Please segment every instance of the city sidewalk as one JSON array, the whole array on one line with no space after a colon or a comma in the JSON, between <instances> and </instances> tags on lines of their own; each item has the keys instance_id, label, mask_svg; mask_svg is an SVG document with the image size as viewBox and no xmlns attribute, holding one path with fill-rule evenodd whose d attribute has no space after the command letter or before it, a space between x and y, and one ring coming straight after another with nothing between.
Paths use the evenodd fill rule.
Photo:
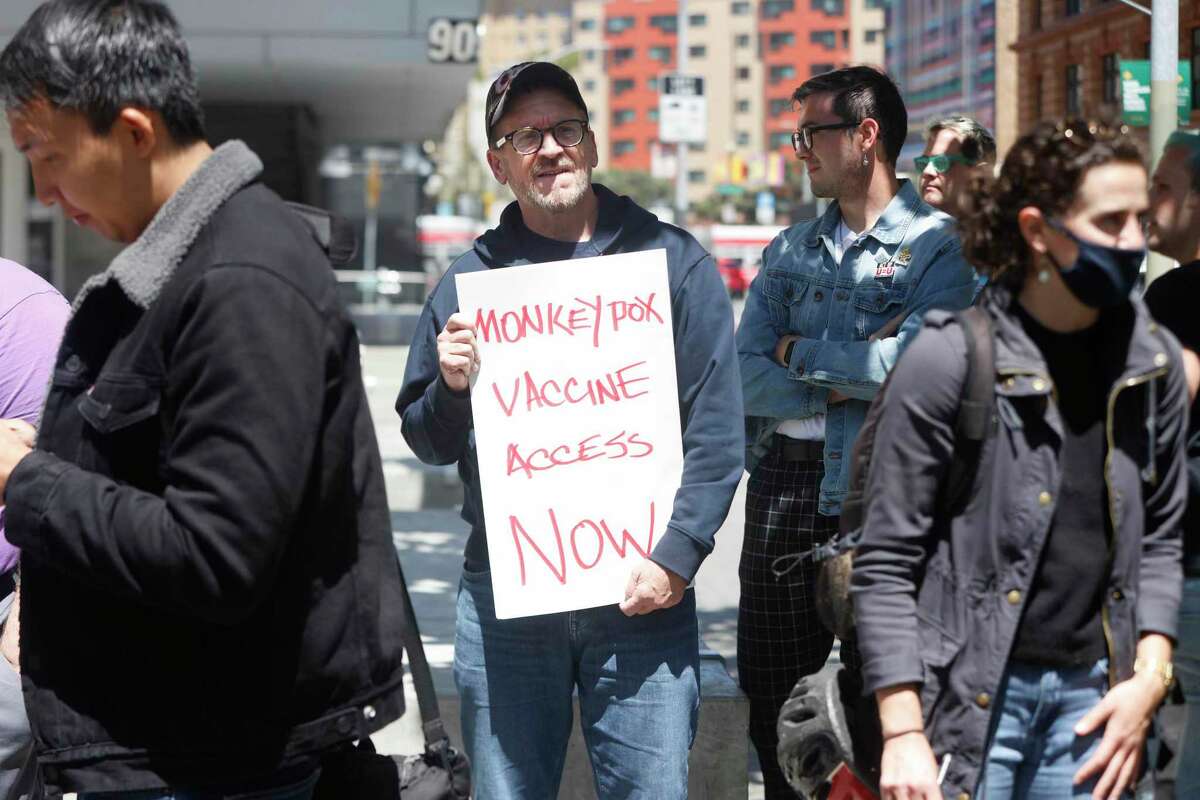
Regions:
<instances>
[{"instance_id":1,"label":"city sidewalk","mask_svg":"<svg viewBox=\"0 0 1200 800\"><path fill-rule=\"evenodd\" d=\"M394 409L408 352L406 347L363 347L363 372L381 450L397 549L401 559L439 694L453 691L452 669L455 601L467 528L458 515L462 492L454 467L437 467L419 463L402 438L400 421ZM742 540L745 483L744 479L725 523L717 537L716 549L699 571L695 584L702 641L724 658L727 671L736 678L736 627L739 590L737 572ZM415 699L410 688L409 709L404 718L373 737L380 752L415 753L421 749L421 734ZM755 781L757 767L752 758L750 800L762 797L762 784Z\"/></svg>"}]
</instances>

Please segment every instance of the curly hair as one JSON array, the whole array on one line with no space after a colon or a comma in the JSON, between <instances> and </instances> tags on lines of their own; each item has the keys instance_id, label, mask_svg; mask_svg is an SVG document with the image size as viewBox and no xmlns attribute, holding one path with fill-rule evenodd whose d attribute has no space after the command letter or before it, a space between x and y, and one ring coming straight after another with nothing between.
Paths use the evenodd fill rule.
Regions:
<instances>
[{"instance_id":1,"label":"curly hair","mask_svg":"<svg viewBox=\"0 0 1200 800\"><path fill-rule=\"evenodd\" d=\"M1087 171L1094 167L1113 162L1145 164L1141 149L1123 125L1079 119L1071 119L1055 123L1043 122L1017 140L1008 153L997 178L980 177L974 184L975 205L972 213L959 222L964 255L991 284L1017 290L1023 284L1032 253L1019 229L1017 215L1023 208L1034 206L1048 216L1060 215L1070 207Z\"/></svg>"}]
</instances>

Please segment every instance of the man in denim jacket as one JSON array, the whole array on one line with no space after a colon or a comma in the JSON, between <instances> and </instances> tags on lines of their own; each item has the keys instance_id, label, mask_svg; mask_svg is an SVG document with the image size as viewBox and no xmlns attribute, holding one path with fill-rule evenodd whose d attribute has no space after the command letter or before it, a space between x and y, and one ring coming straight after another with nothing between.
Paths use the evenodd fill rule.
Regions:
<instances>
[{"instance_id":1,"label":"man in denim jacket","mask_svg":"<svg viewBox=\"0 0 1200 800\"><path fill-rule=\"evenodd\" d=\"M768 799L794 797L776 762L776 717L797 678L818 670L830 654L833 636L821 626L815 611L815 566L808 560L780 578L771 571L775 558L813 549L834 535L848 480L851 449L869 406L908 338L917 332L923 313L930 308L961 308L970 304L976 287L975 273L962 258L952 219L922 201L910 181L896 179L896 164L907 130L907 114L896 85L884 74L870 67L851 67L812 77L793 93L800 112L792 146L805 166L815 195L834 199L823 216L787 228L765 249L761 273L751 287L737 336L746 414L749 480L744 545L739 571L741 590L738 636L739 679L751 702L750 734L759 755Z\"/></svg>"}]
</instances>

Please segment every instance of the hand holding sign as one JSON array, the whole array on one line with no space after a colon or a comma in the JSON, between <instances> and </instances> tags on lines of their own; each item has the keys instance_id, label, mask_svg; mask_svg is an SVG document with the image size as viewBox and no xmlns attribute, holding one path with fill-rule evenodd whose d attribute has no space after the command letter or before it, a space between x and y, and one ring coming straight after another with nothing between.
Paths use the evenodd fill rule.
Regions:
<instances>
[{"instance_id":1,"label":"hand holding sign","mask_svg":"<svg viewBox=\"0 0 1200 800\"><path fill-rule=\"evenodd\" d=\"M460 312L452 315L448 320L444 329L437 338L437 349L441 374L447 386L452 390L462 392L468 389L471 375L478 371L480 364L480 358L475 336L475 325L467 315Z\"/></svg>"},{"instance_id":2,"label":"hand holding sign","mask_svg":"<svg viewBox=\"0 0 1200 800\"><path fill-rule=\"evenodd\" d=\"M672 607L680 602L687 587L687 581L683 578L649 559L645 559L632 570L625 591L625 600L620 603L620 609L626 616L634 616Z\"/></svg>"}]
</instances>

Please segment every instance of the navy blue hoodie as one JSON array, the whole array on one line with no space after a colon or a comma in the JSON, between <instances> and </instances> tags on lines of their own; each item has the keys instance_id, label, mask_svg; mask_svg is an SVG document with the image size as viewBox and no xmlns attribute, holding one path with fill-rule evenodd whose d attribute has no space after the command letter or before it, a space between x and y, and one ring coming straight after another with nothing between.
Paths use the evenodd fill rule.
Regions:
<instances>
[{"instance_id":1,"label":"navy blue hoodie","mask_svg":"<svg viewBox=\"0 0 1200 800\"><path fill-rule=\"evenodd\" d=\"M468 569L481 572L489 564L469 393L452 392L440 377L436 338L458 306L455 274L536 263L665 248L673 319L684 467L667 532L652 551L652 560L690 581L713 547L715 533L724 521L743 468L742 402L730 301L712 258L688 233L662 222L627 198L593 184L600 212L592 240L579 243L552 241L526 228L517 203L508 205L498 226L477 239L473 250L458 258L431 294L418 323L396 407L402 419L403 436L418 457L428 464L456 463L466 490L462 515L472 528L465 554Z\"/></svg>"}]
</instances>

